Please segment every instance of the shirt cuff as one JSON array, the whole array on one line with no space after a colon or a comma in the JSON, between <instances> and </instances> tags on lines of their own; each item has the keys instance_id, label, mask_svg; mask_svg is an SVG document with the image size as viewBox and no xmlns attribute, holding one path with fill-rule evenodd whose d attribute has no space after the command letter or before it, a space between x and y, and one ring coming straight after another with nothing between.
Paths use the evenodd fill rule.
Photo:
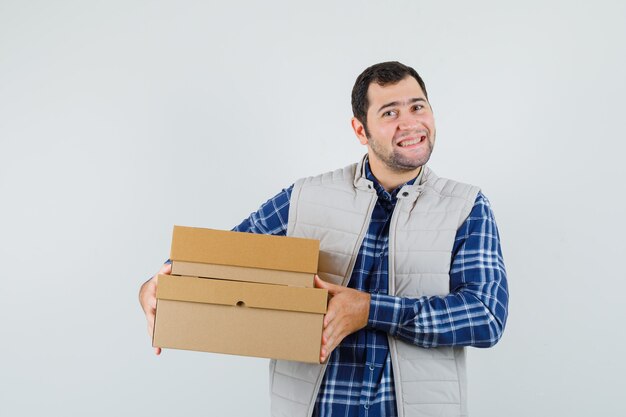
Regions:
<instances>
[{"instance_id":1,"label":"shirt cuff","mask_svg":"<svg viewBox=\"0 0 626 417\"><path fill-rule=\"evenodd\" d=\"M401 315L401 306L402 308L401 298L382 294L371 294L370 307L368 321L368 327L377 330L386 332L393 336L397 333L399 322Z\"/></svg>"}]
</instances>

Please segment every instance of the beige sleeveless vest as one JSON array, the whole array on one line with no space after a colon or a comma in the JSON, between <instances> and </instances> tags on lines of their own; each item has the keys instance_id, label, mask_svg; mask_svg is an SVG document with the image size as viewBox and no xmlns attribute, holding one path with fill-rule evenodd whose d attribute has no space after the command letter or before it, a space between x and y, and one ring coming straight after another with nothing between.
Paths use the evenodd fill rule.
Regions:
<instances>
[{"instance_id":1,"label":"beige sleeveless vest","mask_svg":"<svg viewBox=\"0 0 626 417\"><path fill-rule=\"evenodd\" d=\"M451 253L456 233L471 211L479 188L438 177L426 166L421 183L401 188L391 221L389 235L389 294L411 298L448 294ZM319 276L326 281L346 286L349 280L377 200L373 184L365 177L363 161L335 171L295 182L290 203L287 235L320 240ZM398 413L399 417L428 416L467 416L465 350L460 347L423 348L389 337ZM326 366L293 362L271 360L270 368L271 415L277 417L311 417Z\"/></svg>"}]
</instances>

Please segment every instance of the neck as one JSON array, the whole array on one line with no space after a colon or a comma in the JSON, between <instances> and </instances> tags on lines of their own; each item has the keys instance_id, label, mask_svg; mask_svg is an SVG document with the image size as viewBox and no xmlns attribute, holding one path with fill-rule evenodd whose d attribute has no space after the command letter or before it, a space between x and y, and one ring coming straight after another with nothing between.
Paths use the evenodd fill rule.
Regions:
<instances>
[{"instance_id":1,"label":"neck","mask_svg":"<svg viewBox=\"0 0 626 417\"><path fill-rule=\"evenodd\" d=\"M372 173L376 178L380 184L387 192L391 192L401 185L417 177L420 173L422 168L421 166L413 170L401 171L392 170L384 164L379 161L370 158L369 163Z\"/></svg>"}]
</instances>

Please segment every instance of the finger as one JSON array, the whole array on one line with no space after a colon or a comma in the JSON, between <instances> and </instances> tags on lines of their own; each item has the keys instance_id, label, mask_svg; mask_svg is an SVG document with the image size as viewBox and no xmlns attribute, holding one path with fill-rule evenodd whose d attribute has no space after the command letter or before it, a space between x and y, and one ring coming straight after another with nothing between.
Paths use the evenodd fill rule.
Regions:
<instances>
[{"instance_id":1,"label":"finger","mask_svg":"<svg viewBox=\"0 0 626 417\"><path fill-rule=\"evenodd\" d=\"M332 350L331 345L332 347L332 332L330 332L325 329L322 334L322 338L320 352L320 363L324 363Z\"/></svg>"},{"instance_id":2,"label":"finger","mask_svg":"<svg viewBox=\"0 0 626 417\"><path fill-rule=\"evenodd\" d=\"M314 284L316 288L324 289L328 290L329 294L331 296L341 291L344 287L327 282L323 280L317 275L315 275L314 280Z\"/></svg>"},{"instance_id":3,"label":"finger","mask_svg":"<svg viewBox=\"0 0 626 417\"><path fill-rule=\"evenodd\" d=\"M151 280L156 286L158 283L158 275L162 274L166 275L170 275L171 273L172 268L171 264L164 264L159 270L152 278Z\"/></svg>"},{"instance_id":4,"label":"finger","mask_svg":"<svg viewBox=\"0 0 626 417\"><path fill-rule=\"evenodd\" d=\"M335 319L336 315L336 313L334 309L329 309L324 317L323 325L324 329L328 327L333 320Z\"/></svg>"},{"instance_id":5,"label":"finger","mask_svg":"<svg viewBox=\"0 0 626 417\"><path fill-rule=\"evenodd\" d=\"M155 353L157 356L161 354L162 349L160 347L156 347L155 348L154 347Z\"/></svg>"},{"instance_id":6,"label":"finger","mask_svg":"<svg viewBox=\"0 0 626 417\"><path fill-rule=\"evenodd\" d=\"M147 313L146 316L148 332L151 338L153 335L155 320L155 315L154 313L150 314L151 313Z\"/></svg>"},{"instance_id":7,"label":"finger","mask_svg":"<svg viewBox=\"0 0 626 417\"><path fill-rule=\"evenodd\" d=\"M328 335L324 332L323 331L321 341L322 345L324 345L328 344L328 341L329 335Z\"/></svg>"},{"instance_id":8,"label":"finger","mask_svg":"<svg viewBox=\"0 0 626 417\"><path fill-rule=\"evenodd\" d=\"M336 344L332 343L328 344L325 344L321 346L320 357L320 363L322 363L326 361L329 357L336 347Z\"/></svg>"},{"instance_id":9,"label":"finger","mask_svg":"<svg viewBox=\"0 0 626 417\"><path fill-rule=\"evenodd\" d=\"M331 327L332 328L324 329L322 335L323 341L325 344L329 344L331 342L333 334L333 328Z\"/></svg>"},{"instance_id":10,"label":"finger","mask_svg":"<svg viewBox=\"0 0 626 417\"><path fill-rule=\"evenodd\" d=\"M323 344L320 350L320 363L324 363L328 358L332 350L330 350L329 346Z\"/></svg>"},{"instance_id":11,"label":"finger","mask_svg":"<svg viewBox=\"0 0 626 417\"><path fill-rule=\"evenodd\" d=\"M316 288L327 289L327 285L329 285L324 281L317 275L315 275L314 278L314 285Z\"/></svg>"},{"instance_id":12,"label":"finger","mask_svg":"<svg viewBox=\"0 0 626 417\"><path fill-rule=\"evenodd\" d=\"M333 345L335 339L334 328L330 328L329 330L325 330L323 333L323 344L328 347Z\"/></svg>"}]
</instances>

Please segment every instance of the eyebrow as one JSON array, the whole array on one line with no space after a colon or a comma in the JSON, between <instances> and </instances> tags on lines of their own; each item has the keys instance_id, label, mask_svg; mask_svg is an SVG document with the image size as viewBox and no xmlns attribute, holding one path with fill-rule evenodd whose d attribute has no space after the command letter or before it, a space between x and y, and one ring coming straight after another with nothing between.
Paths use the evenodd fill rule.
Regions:
<instances>
[{"instance_id":1,"label":"eyebrow","mask_svg":"<svg viewBox=\"0 0 626 417\"><path fill-rule=\"evenodd\" d=\"M388 107L392 107L396 106L401 105L413 104L417 102L426 102L426 99L422 98L413 98L405 102L397 101L391 102L383 105L379 108L378 113L379 113L384 109Z\"/></svg>"}]
</instances>

